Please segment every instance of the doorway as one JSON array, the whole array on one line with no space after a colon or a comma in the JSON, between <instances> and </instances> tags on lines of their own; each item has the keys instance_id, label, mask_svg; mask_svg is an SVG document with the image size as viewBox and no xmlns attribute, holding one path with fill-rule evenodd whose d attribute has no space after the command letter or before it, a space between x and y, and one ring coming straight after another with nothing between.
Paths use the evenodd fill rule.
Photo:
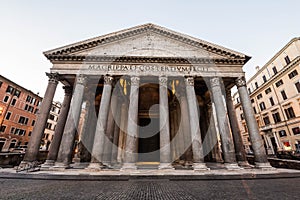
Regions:
<instances>
[{"instance_id":1,"label":"doorway","mask_svg":"<svg viewBox=\"0 0 300 200\"><path fill-rule=\"evenodd\" d=\"M139 128L138 149L138 162L159 162L160 160L160 147L159 126L159 118L139 118Z\"/></svg>"}]
</instances>

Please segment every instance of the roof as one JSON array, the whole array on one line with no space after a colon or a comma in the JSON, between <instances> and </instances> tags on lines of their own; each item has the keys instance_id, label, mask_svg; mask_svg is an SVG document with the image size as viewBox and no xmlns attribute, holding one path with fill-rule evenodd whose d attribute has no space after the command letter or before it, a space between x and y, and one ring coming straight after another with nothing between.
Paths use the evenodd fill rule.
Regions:
<instances>
[{"instance_id":1,"label":"roof","mask_svg":"<svg viewBox=\"0 0 300 200\"><path fill-rule=\"evenodd\" d=\"M242 59L246 63L251 57L236 51L214 44L194 37L171 30L151 23L145 24L126 29L104 35L85 40L54 49L44 52L44 54L50 61L53 56L75 55L73 54L84 50L93 48L99 45L110 43L147 32L151 31L156 33L185 43L193 46L198 47L207 51L220 55L229 59Z\"/></svg>"}]
</instances>

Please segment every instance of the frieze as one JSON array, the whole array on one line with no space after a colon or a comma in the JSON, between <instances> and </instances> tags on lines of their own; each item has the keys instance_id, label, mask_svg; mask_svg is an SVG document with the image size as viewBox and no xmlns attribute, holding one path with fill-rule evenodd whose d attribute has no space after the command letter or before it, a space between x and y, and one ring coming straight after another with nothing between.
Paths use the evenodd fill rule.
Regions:
<instances>
[{"instance_id":1,"label":"frieze","mask_svg":"<svg viewBox=\"0 0 300 200\"><path fill-rule=\"evenodd\" d=\"M209 68L201 66L179 66L151 65L99 65L95 64L97 65L88 65L88 70L97 71L103 71L107 72L112 71L131 72L179 72L208 72Z\"/></svg>"}]
</instances>

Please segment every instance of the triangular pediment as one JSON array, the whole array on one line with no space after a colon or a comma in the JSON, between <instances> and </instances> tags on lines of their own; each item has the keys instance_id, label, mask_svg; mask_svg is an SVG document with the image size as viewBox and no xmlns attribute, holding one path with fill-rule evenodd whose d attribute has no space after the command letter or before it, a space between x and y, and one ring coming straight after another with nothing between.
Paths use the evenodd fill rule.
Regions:
<instances>
[{"instance_id":1,"label":"triangular pediment","mask_svg":"<svg viewBox=\"0 0 300 200\"><path fill-rule=\"evenodd\" d=\"M94 38L44 52L45 56L51 60L58 56L75 56L82 57L93 56L136 57L147 57L190 58L230 59L237 59L246 61L250 58L243 54L205 41L183 34L152 24L145 24L139 26L112 33Z\"/></svg>"}]
</instances>

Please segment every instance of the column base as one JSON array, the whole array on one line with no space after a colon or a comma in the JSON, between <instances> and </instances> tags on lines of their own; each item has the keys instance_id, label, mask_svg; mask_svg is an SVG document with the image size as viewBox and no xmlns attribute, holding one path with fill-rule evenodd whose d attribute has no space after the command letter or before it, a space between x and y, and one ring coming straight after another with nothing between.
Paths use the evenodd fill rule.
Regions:
<instances>
[{"instance_id":1,"label":"column base","mask_svg":"<svg viewBox=\"0 0 300 200\"><path fill-rule=\"evenodd\" d=\"M240 166L236 163L224 163L225 168L228 170L240 170L244 168L238 167Z\"/></svg>"},{"instance_id":2,"label":"column base","mask_svg":"<svg viewBox=\"0 0 300 200\"><path fill-rule=\"evenodd\" d=\"M174 169L174 167L169 163L160 163L158 167L159 170L163 170Z\"/></svg>"},{"instance_id":3,"label":"column base","mask_svg":"<svg viewBox=\"0 0 300 200\"><path fill-rule=\"evenodd\" d=\"M135 163L123 163L123 165L120 170L122 171L125 170L137 170L137 167Z\"/></svg>"},{"instance_id":4,"label":"column base","mask_svg":"<svg viewBox=\"0 0 300 200\"><path fill-rule=\"evenodd\" d=\"M21 161L21 162L17 169L17 172L23 171L32 172L40 170L40 166L39 166L37 161Z\"/></svg>"},{"instance_id":5,"label":"column base","mask_svg":"<svg viewBox=\"0 0 300 200\"><path fill-rule=\"evenodd\" d=\"M58 169L56 170L63 169L61 170L65 169L69 169L70 167L70 165L62 162L55 162L55 165L51 168L54 169Z\"/></svg>"},{"instance_id":6,"label":"column base","mask_svg":"<svg viewBox=\"0 0 300 200\"><path fill-rule=\"evenodd\" d=\"M93 170L101 170L105 168L105 164L104 166L103 163L99 162L94 162L90 163L86 169Z\"/></svg>"},{"instance_id":7,"label":"column base","mask_svg":"<svg viewBox=\"0 0 300 200\"><path fill-rule=\"evenodd\" d=\"M263 163L261 163L255 162L255 168L268 171L271 170L276 170L276 168L272 167L269 162Z\"/></svg>"},{"instance_id":8,"label":"column base","mask_svg":"<svg viewBox=\"0 0 300 200\"><path fill-rule=\"evenodd\" d=\"M184 164L184 166L188 167L192 167L193 166L193 162L191 161L186 161Z\"/></svg>"},{"instance_id":9,"label":"column base","mask_svg":"<svg viewBox=\"0 0 300 200\"><path fill-rule=\"evenodd\" d=\"M251 166L247 161L238 161L238 165L243 168L245 169L249 169L253 168L252 164Z\"/></svg>"},{"instance_id":10,"label":"column base","mask_svg":"<svg viewBox=\"0 0 300 200\"><path fill-rule=\"evenodd\" d=\"M205 163L193 163L193 170L196 171L207 171L211 169L207 167Z\"/></svg>"},{"instance_id":11,"label":"column base","mask_svg":"<svg viewBox=\"0 0 300 200\"><path fill-rule=\"evenodd\" d=\"M42 169L47 169L53 167L55 165L55 161L53 160L46 160L41 166Z\"/></svg>"}]
</instances>

